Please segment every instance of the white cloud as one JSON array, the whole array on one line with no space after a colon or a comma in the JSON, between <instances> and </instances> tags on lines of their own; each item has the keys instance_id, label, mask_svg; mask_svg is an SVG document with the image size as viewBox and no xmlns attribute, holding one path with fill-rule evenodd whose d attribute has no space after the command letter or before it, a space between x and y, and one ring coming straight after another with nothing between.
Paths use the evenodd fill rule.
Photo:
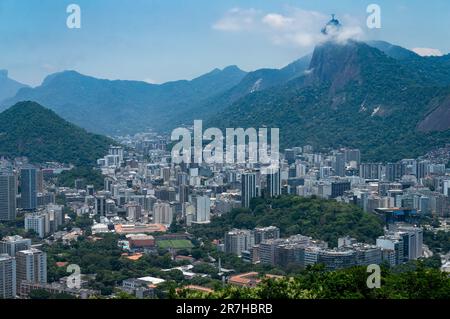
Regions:
<instances>
[{"instance_id":1,"label":"white cloud","mask_svg":"<svg viewBox=\"0 0 450 319\"><path fill-rule=\"evenodd\" d=\"M359 26L354 25L356 26L343 26L342 29L334 34L330 34L328 38L332 36L333 40L339 43L344 43L348 41L349 40L361 40L363 37L364 33L363 29Z\"/></svg>"},{"instance_id":2,"label":"white cloud","mask_svg":"<svg viewBox=\"0 0 450 319\"><path fill-rule=\"evenodd\" d=\"M265 13L254 8L248 9L235 8L230 10L219 20L213 26L214 29L226 32L230 32L247 31L258 32L266 35L271 42L277 45L292 45L298 47L311 47L317 44L332 38L336 41L341 42L351 39L360 39L363 35L363 29L358 25L358 21L348 16L344 16L341 21L344 26L338 34L325 36L320 32L323 27L330 19L329 15L324 14L316 11L304 10L300 8L288 7L285 13L281 13L273 12Z\"/></svg>"},{"instance_id":3,"label":"white cloud","mask_svg":"<svg viewBox=\"0 0 450 319\"><path fill-rule=\"evenodd\" d=\"M439 49L427 48L415 48L411 50L421 56L442 56L444 55Z\"/></svg>"},{"instance_id":4,"label":"white cloud","mask_svg":"<svg viewBox=\"0 0 450 319\"><path fill-rule=\"evenodd\" d=\"M213 28L217 30L234 32L238 31L249 30L255 27L257 19L260 14L259 10L253 9L249 9L233 8L227 12L224 16L213 25Z\"/></svg>"},{"instance_id":5,"label":"white cloud","mask_svg":"<svg viewBox=\"0 0 450 319\"><path fill-rule=\"evenodd\" d=\"M294 20L293 18L286 17L280 14L272 13L266 15L262 18L262 22L269 26L273 28L285 28L293 24Z\"/></svg>"}]
</instances>

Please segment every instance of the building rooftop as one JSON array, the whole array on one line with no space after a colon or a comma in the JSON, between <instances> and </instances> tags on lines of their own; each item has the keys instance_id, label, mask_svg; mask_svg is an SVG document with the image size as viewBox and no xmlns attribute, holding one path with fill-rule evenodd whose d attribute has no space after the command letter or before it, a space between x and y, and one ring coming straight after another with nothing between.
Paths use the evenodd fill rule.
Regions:
<instances>
[{"instance_id":1,"label":"building rooftop","mask_svg":"<svg viewBox=\"0 0 450 319\"><path fill-rule=\"evenodd\" d=\"M154 237L152 235L142 234L127 234L126 237L127 239L134 240L154 240Z\"/></svg>"},{"instance_id":2,"label":"building rooftop","mask_svg":"<svg viewBox=\"0 0 450 319\"><path fill-rule=\"evenodd\" d=\"M30 239L23 238L23 237L18 235L14 235L12 236L6 236L1 240L3 241L12 242L25 240L29 241Z\"/></svg>"},{"instance_id":3,"label":"building rooftop","mask_svg":"<svg viewBox=\"0 0 450 319\"><path fill-rule=\"evenodd\" d=\"M139 253L134 254L130 255L129 255L125 253L126 254L122 254L122 256L129 260L134 261L136 261L143 257L143 254Z\"/></svg>"},{"instance_id":4,"label":"building rooftop","mask_svg":"<svg viewBox=\"0 0 450 319\"><path fill-rule=\"evenodd\" d=\"M230 277L228 281L229 283L237 285L250 287L255 286L261 282L261 279L258 278L259 274L258 272L247 272L249 273L245 273L236 275Z\"/></svg>"},{"instance_id":5,"label":"building rooftop","mask_svg":"<svg viewBox=\"0 0 450 319\"><path fill-rule=\"evenodd\" d=\"M12 257L7 254L0 254L0 261L3 261L12 259L14 257Z\"/></svg>"},{"instance_id":6,"label":"building rooftop","mask_svg":"<svg viewBox=\"0 0 450 319\"><path fill-rule=\"evenodd\" d=\"M38 249L34 248L30 248L30 249L19 251L19 253L30 255L31 254L38 253L42 253L42 251Z\"/></svg>"},{"instance_id":7,"label":"building rooftop","mask_svg":"<svg viewBox=\"0 0 450 319\"><path fill-rule=\"evenodd\" d=\"M115 226L115 231L120 234L136 234L145 233L162 232L166 232L168 228L164 225L160 224L144 224L140 225L136 224L118 224L116 225Z\"/></svg>"},{"instance_id":8,"label":"building rooftop","mask_svg":"<svg viewBox=\"0 0 450 319\"><path fill-rule=\"evenodd\" d=\"M157 285L162 283L166 281L164 279L148 276L145 277L139 278L137 279L140 280L140 281L148 283L148 284Z\"/></svg>"}]
</instances>

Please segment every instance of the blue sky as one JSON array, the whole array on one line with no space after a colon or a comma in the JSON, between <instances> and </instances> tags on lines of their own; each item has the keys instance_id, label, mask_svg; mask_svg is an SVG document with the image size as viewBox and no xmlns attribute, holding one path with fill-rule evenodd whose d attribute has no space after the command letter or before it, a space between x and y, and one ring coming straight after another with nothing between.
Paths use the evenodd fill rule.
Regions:
<instances>
[{"instance_id":1,"label":"blue sky","mask_svg":"<svg viewBox=\"0 0 450 319\"><path fill-rule=\"evenodd\" d=\"M417 0L375 0L371 1L351 0L303 0L292 1L270 0L72 0L0 0L0 68L9 69L11 77L31 85L38 85L47 74L69 69L102 78L143 80L157 83L180 79L190 79L214 69L234 64L247 71L265 67L281 67L312 51L321 25L327 21L329 13L335 13L360 39L381 39L410 48L432 48L446 54L450 51L450 41L447 34L450 29L450 0L421 1ZM366 26L366 8L371 2L381 6L382 28L378 30L369 30ZM81 8L82 28L77 30L66 28L66 8L70 3L77 3Z\"/></svg>"}]
</instances>

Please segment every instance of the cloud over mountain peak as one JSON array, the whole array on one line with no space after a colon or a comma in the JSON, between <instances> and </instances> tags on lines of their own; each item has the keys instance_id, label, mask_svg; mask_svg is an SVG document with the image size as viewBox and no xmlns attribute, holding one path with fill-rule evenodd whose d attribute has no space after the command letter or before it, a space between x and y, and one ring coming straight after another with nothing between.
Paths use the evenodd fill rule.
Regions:
<instances>
[{"instance_id":1,"label":"cloud over mountain peak","mask_svg":"<svg viewBox=\"0 0 450 319\"><path fill-rule=\"evenodd\" d=\"M288 45L298 47L312 47L318 44L326 41L332 39L338 42L344 42L350 39L359 40L363 38L364 33L362 28L355 19L347 15L343 17L343 26L336 32L329 34L322 34L320 31L329 19L329 16L318 11L306 10L294 7L289 7L285 13L271 12L264 12L260 10L252 8L248 9L238 8L233 8L228 11L213 25L213 29L224 32L246 32L260 34L267 37L269 41L276 45Z\"/></svg>"}]
</instances>

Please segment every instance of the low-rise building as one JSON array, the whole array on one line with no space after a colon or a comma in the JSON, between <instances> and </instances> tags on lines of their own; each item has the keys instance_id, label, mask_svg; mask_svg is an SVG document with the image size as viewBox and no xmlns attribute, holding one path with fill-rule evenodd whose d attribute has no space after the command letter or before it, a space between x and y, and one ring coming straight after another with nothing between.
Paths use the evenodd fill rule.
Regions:
<instances>
[{"instance_id":1,"label":"low-rise building","mask_svg":"<svg viewBox=\"0 0 450 319\"><path fill-rule=\"evenodd\" d=\"M155 245L155 239L153 236L144 234L130 234L125 236L129 242L129 245L130 249L146 249L153 248Z\"/></svg>"}]
</instances>

